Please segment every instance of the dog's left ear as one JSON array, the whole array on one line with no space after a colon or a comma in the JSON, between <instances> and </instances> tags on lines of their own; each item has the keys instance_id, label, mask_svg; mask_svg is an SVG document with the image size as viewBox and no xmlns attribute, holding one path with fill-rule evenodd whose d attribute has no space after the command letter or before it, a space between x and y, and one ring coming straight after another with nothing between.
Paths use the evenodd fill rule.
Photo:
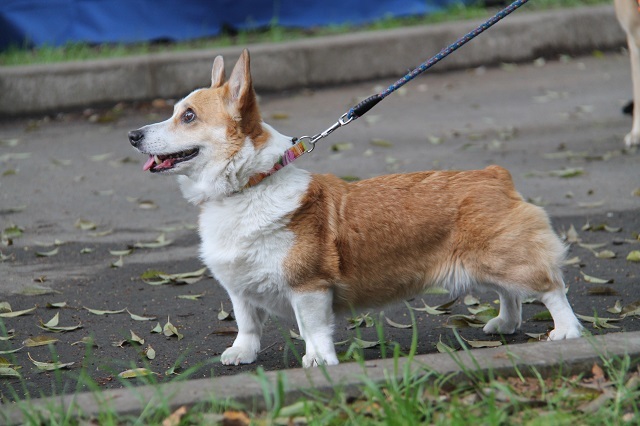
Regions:
<instances>
[{"instance_id":1,"label":"dog's left ear","mask_svg":"<svg viewBox=\"0 0 640 426\"><path fill-rule=\"evenodd\" d=\"M223 56L219 55L214 59L213 65L212 72L211 88L217 88L221 86L224 82L225 77L224 64Z\"/></svg>"},{"instance_id":2,"label":"dog's left ear","mask_svg":"<svg viewBox=\"0 0 640 426\"><path fill-rule=\"evenodd\" d=\"M233 105L240 111L250 106L255 99L250 72L250 59L248 50L244 49L232 72L228 82L229 86L230 100Z\"/></svg>"}]
</instances>

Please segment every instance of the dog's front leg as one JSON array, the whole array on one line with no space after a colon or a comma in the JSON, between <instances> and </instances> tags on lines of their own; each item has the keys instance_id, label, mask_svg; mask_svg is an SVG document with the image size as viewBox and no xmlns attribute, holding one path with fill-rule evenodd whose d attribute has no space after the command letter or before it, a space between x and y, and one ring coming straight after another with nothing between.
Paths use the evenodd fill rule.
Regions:
<instances>
[{"instance_id":1,"label":"dog's front leg","mask_svg":"<svg viewBox=\"0 0 640 426\"><path fill-rule=\"evenodd\" d=\"M294 291L290 301L294 310L300 333L306 344L306 353L302 359L302 363L305 368L321 365L336 365L338 362L333 341L333 335L334 317L332 305L333 294L331 290L323 290L310 292Z\"/></svg>"},{"instance_id":2,"label":"dog's front leg","mask_svg":"<svg viewBox=\"0 0 640 426\"><path fill-rule=\"evenodd\" d=\"M221 357L221 362L226 365L235 365L252 363L257 359L257 355L260 348L260 340L262 333L263 325L267 317L266 311L250 304L243 298L230 294L231 299L236 320L238 327L238 334L232 346L224 351Z\"/></svg>"}]
</instances>

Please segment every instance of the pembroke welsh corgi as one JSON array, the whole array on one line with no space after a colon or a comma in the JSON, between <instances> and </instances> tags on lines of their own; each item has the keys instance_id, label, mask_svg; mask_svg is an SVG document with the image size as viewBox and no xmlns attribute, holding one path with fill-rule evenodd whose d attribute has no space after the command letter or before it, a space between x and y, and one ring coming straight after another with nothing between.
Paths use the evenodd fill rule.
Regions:
<instances>
[{"instance_id":1,"label":"pembroke welsh corgi","mask_svg":"<svg viewBox=\"0 0 640 426\"><path fill-rule=\"evenodd\" d=\"M614 4L617 17L622 27L626 33L630 59L633 91L633 116L632 129L626 136L624 140L627 147L637 146L640 145L640 3L635 0L614 0Z\"/></svg>"},{"instance_id":2,"label":"pembroke welsh corgi","mask_svg":"<svg viewBox=\"0 0 640 426\"><path fill-rule=\"evenodd\" d=\"M249 53L245 49L226 83L222 56L216 57L213 66L211 87L197 90L176 104L171 119L129 132L129 141L139 151L150 156L142 168L153 173L178 175L179 184L186 199L200 208L199 227L202 260L229 294L239 330L233 345L224 351L220 360L226 365L252 363L258 357L262 328L269 314L296 319L307 350L302 360L303 367L338 364L332 337L336 312L367 306L378 306L418 295L430 286L442 286L456 296L478 289L490 289L499 293L500 313L483 327L487 334L512 334L521 326L521 301L535 296L545 304L553 317L555 329L549 333L549 340L579 338L582 328L566 298L561 268L566 248L552 230L547 214L539 207L527 203L515 189L509 172L498 165L475 171L432 171L381 176L348 184L334 175L314 174L290 165L248 188L249 180L271 169L293 141L262 121L251 79Z\"/></svg>"}]
</instances>

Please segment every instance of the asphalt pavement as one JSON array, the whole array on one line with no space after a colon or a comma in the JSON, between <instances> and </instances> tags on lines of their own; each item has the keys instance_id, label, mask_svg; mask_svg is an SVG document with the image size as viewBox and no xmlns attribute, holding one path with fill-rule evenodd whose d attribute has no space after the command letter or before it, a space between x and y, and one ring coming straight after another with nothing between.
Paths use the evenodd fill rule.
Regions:
<instances>
[{"instance_id":1,"label":"asphalt pavement","mask_svg":"<svg viewBox=\"0 0 640 426\"><path fill-rule=\"evenodd\" d=\"M89 390L77 380L83 370L102 388L122 387L117 373L143 366L157 373L146 380L167 381L176 372L188 371L193 379L255 371L259 365L268 371L300 366L301 342L290 336L296 325L270 320L257 364L237 367L222 366L214 358L233 342L235 325L228 296L206 272L199 281L173 276L169 283L151 285L143 274L149 270L172 274L198 271L197 209L184 202L173 179L142 172L143 158L134 152L127 141L127 131L170 116L171 100L120 104L114 108L52 115L45 119L14 119L0 122L0 225L5 235L0 251L0 302L8 302L13 311L37 308L26 315L1 319L0 336L16 336L0 342L0 351L17 350L29 338L44 336L59 340L55 344L29 347L0 355L17 366L23 379L0 379L0 394L4 400ZM621 106L632 96L628 57L622 52L540 61L422 76L384 101L366 115L322 141L314 152L299 159L297 166L354 180L386 173L433 169L473 169L496 163L509 169L523 197L546 207L559 234L568 236L571 243L565 274L569 299L576 312L586 317L611 318L594 324L585 319L586 329L595 334L640 330L640 318L617 314L614 306L627 307L640 299L640 263L627 260L627 254L640 249L640 153L624 149L623 138L631 127L631 117L620 114ZM264 119L285 134L299 136L323 131L356 102L392 81L382 80L346 86L263 95L260 100ZM356 330L347 317L337 320L338 353L349 359L354 336L368 343L383 339L387 344L362 350L368 360L388 355L396 342L402 351L409 351L413 329L397 326L411 324L411 313L403 303L364 313L382 325L368 328L365 314ZM418 353L434 353L439 340L458 347L451 328L453 314L471 315L463 300L457 300L446 314L426 313L425 303L433 308L449 300L445 295L428 295L411 301L419 338ZM459 329L464 339L523 344L534 338L524 333L546 333L552 323L533 318L545 308L536 304L526 304L522 330L513 336L484 336L479 328L467 327ZM60 371L40 371L32 361L75 363ZM156 325L173 324L182 337L152 332ZM50 321L58 313L60 326L80 328L53 334ZM494 294L478 294L479 301L497 307ZM128 311L100 315L85 308L103 311ZM132 330L145 344L133 342ZM91 337L95 346L86 344L85 337ZM149 344L156 354L149 360Z\"/></svg>"}]
</instances>

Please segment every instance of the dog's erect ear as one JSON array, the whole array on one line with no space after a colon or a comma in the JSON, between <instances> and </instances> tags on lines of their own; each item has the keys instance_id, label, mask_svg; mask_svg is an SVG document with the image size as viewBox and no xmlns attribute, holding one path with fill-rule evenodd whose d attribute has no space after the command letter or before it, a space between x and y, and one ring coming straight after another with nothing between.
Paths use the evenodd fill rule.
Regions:
<instances>
[{"instance_id":1,"label":"dog's erect ear","mask_svg":"<svg viewBox=\"0 0 640 426\"><path fill-rule=\"evenodd\" d=\"M214 59L213 65L212 72L211 88L215 88L220 87L224 83L225 75L224 66L224 62L223 57L220 55Z\"/></svg>"},{"instance_id":2,"label":"dog's erect ear","mask_svg":"<svg viewBox=\"0 0 640 426\"><path fill-rule=\"evenodd\" d=\"M240 110L250 105L255 96L253 90L250 72L250 61L248 49L244 49L232 72L228 82L230 95L230 101Z\"/></svg>"}]
</instances>

